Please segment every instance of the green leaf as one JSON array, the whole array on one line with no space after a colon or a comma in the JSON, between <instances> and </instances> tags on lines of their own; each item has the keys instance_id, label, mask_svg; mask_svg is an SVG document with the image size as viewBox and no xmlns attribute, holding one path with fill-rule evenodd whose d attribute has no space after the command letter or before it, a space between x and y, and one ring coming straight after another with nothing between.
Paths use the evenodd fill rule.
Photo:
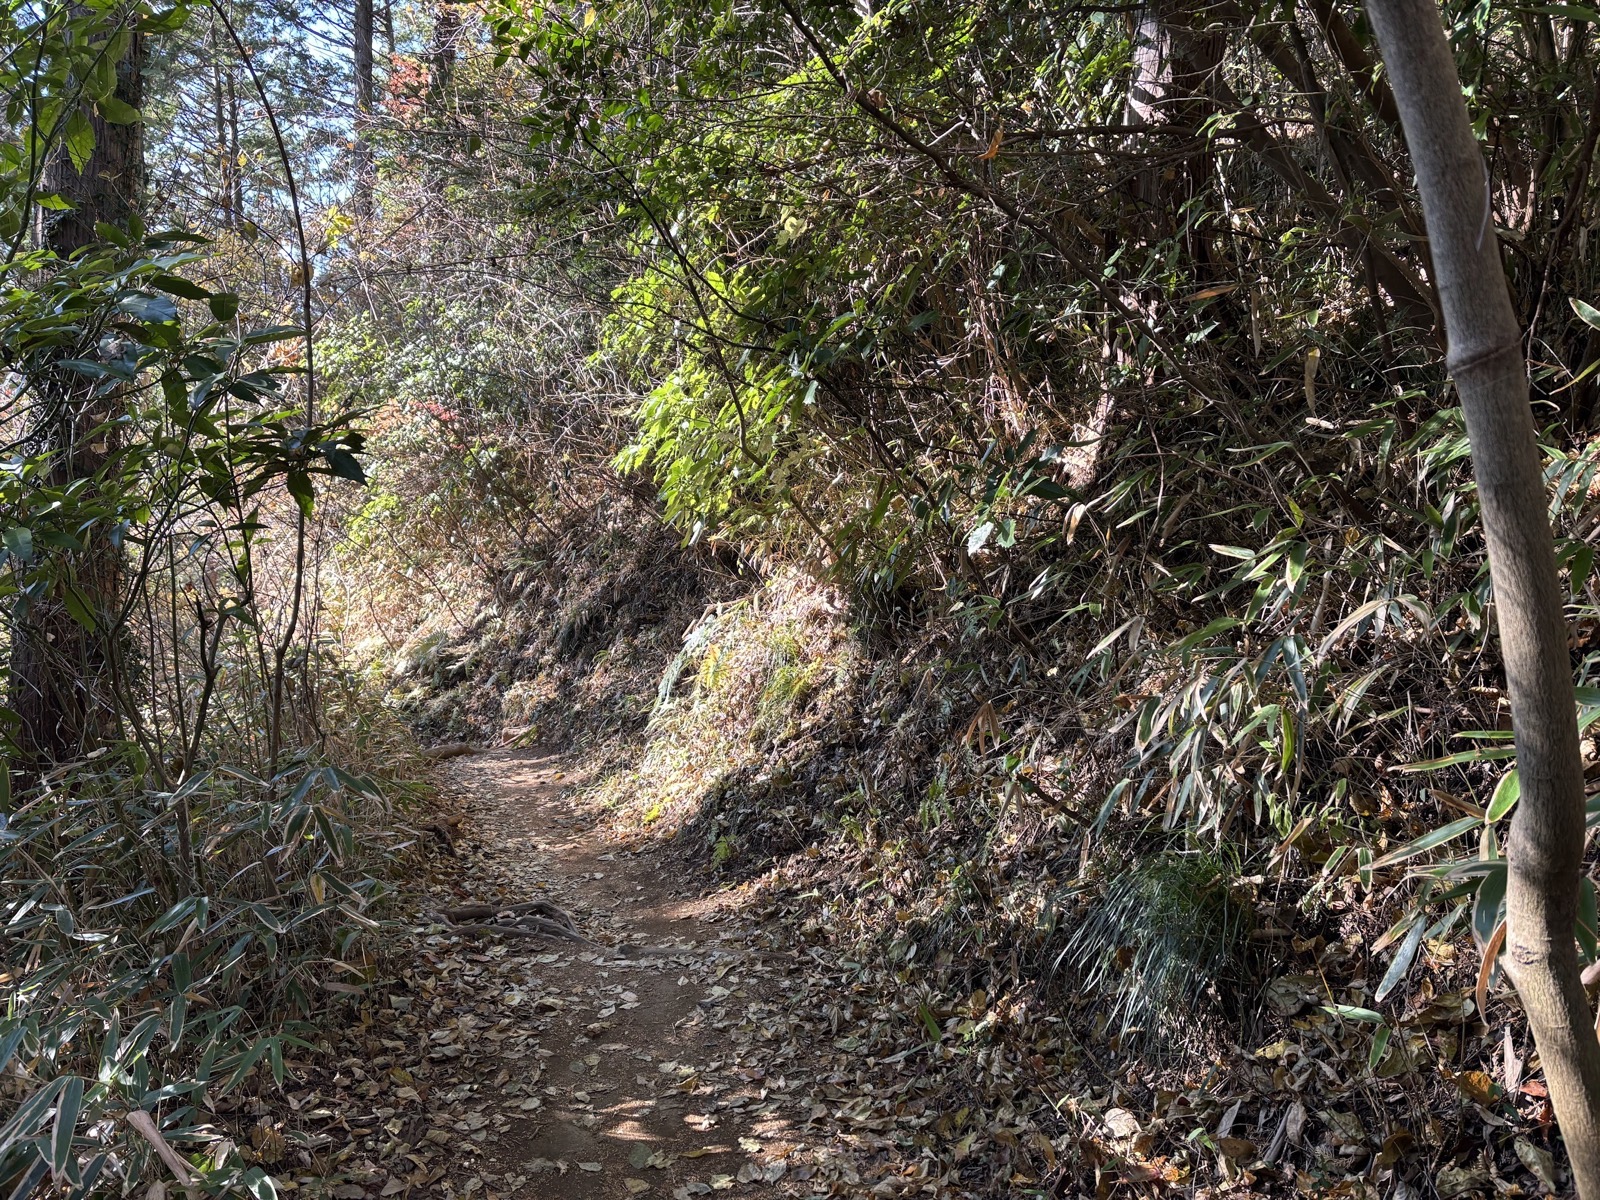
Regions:
<instances>
[{"instance_id":1,"label":"green leaf","mask_svg":"<svg viewBox=\"0 0 1600 1200\"><path fill-rule=\"evenodd\" d=\"M106 365L89 360L79 359L62 359L55 364L60 368L96 379L117 378L122 376L117 372L111 369Z\"/></svg>"},{"instance_id":2,"label":"green leaf","mask_svg":"<svg viewBox=\"0 0 1600 1200\"><path fill-rule=\"evenodd\" d=\"M1582 545L1574 552L1568 565L1569 575L1569 585L1575 595L1581 593L1593 570L1596 556L1594 546Z\"/></svg>"},{"instance_id":3,"label":"green leaf","mask_svg":"<svg viewBox=\"0 0 1600 1200\"><path fill-rule=\"evenodd\" d=\"M11 557L22 562L31 562L34 554L33 536L31 530L23 526L7 528L0 536L0 542Z\"/></svg>"},{"instance_id":4,"label":"green leaf","mask_svg":"<svg viewBox=\"0 0 1600 1200\"><path fill-rule=\"evenodd\" d=\"M178 318L177 306L169 298L139 292L130 292L118 298L117 307L142 322L149 324L166 324L176 322Z\"/></svg>"},{"instance_id":5,"label":"green leaf","mask_svg":"<svg viewBox=\"0 0 1600 1200\"><path fill-rule=\"evenodd\" d=\"M1383 1024L1385 1019L1382 1014L1372 1009L1342 1004L1321 1005L1323 1010L1333 1015L1362 1022L1376 1024Z\"/></svg>"},{"instance_id":6,"label":"green leaf","mask_svg":"<svg viewBox=\"0 0 1600 1200\"><path fill-rule=\"evenodd\" d=\"M363 485L367 482L362 466L353 454L343 448L333 447L322 451L333 475Z\"/></svg>"},{"instance_id":7,"label":"green leaf","mask_svg":"<svg viewBox=\"0 0 1600 1200\"><path fill-rule=\"evenodd\" d=\"M1219 617L1210 622L1202 628L1188 635L1177 642L1173 648L1180 652L1186 651L1218 634L1242 624L1240 619L1235 617Z\"/></svg>"},{"instance_id":8,"label":"green leaf","mask_svg":"<svg viewBox=\"0 0 1600 1200\"><path fill-rule=\"evenodd\" d=\"M1293 545L1285 571L1285 583L1291 589L1296 587L1303 575L1309 546L1303 542L1298 542Z\"/></svg>"},{"instance_id":9,"label":"green leaf","mask_svg":"<svg viewBox=\"0 0 1600 1200\"><path fill-rule=\"evenodd\" d=\"M1503 918L1503 910L1508 878L1507 867L1503 860L1494 864L1492 869L1480 879L1474 901L1471 921L1474 937L1480 947L1486 946Z\"/></svg>"},{"instance_id":10,"label":"green leaf","mask_svg":"<svg viewBox=\"0 0 1600 1200\"><path fill-rule=\"evenodd\" d=\"M0 1143L16 1142L30 1136L37 1130L48 1114L65 1083L65 1079L58 1076L27 1098L15 1111L13 1115L0 1129Z\"/></svg>"},{"instance_id":11,"label":"green leaf","mask_svg":"<svg viewBox=\"0 0 1600 1200\"><path fill-rule=\"evenodd\" d=\"M84 1079L76 1074L67 1078L58 1103L50 1150L51 1167L57 1176L67 1175L69 1179L76 1174L72 1151L74 1135L81 1111L84 1091Z\"/></svg>"},{"instance_id":12,"label":"green leaf","mask_svg":"<svg viewBox=\"0 0 1600 1200\"><path fill-rule=\"evenodd\" d=\"M1374 870L1386 868L1431 850L1481 826L1480 818L1470 816L1459 819L1432 831L1384 855L1371 865Z\"/></svg>"},{"instance_id":13,"label":"green leaf","mask_svg":"<svg viewBox=\"0 0 1600 1200\"><path fill-rule=\"evenodd\" d=\"M304 337L304 331L298 326L281 325L261 328L248 333L243 340L244 345L256 345Z\"/></svg>"},{"instance_id":14,"label":"green leaf","mask_svg":"<svg viewBox=\"0 0 1600 1200\"><path fill-rule=\"evenodd\" d=\"M1392 1033L1392 1028L1386 1024L1376 1031L1369 1053L1368 1060L1369 1070L1375 1070L1382 1059L1389 1043Z\"/></svg>"},{"instance_id":15,"label":"green leaf","mask_svg":"<svg viewBox=\"0 0 1600 1200\"><path fill-rule=\"evenodd\" d=\"M225 1095L230 1092L242 1082L251 1070L278 1040L275 1036L256 1041L242 1058L220 1090L220 1094Z\"/></svg>"},{"instance_id":16,"label":"green leaf","mask_svg":"<svg viewBox=\"0 0 1600 1200\"><path fill-rule=\"evenodd\" d=\"M175 927L196 914L197 898L190 896L178 901L147 930L147 935L153 936Z\"/></svg>"},{"instance_id":17,"label":"green leaf","mask_svg":"<svg viewBox=\"0 0 1600 1200\"><path fill-rule=\"evenodd\" d=\"M209 307L215 319L222 322L231 321L236 315L240 305L240 298L235 292L213 293L208 300Z\"/></svg>"},{"instance_id":18,"label":"green leaf","mask_svg":"<svg viewBox=\"0 0 1600 1200\"><path fill-rule=\"evenodd\" d=\"M80 109L74 111L68 120L64 134L64 140L69 157L76 171L81 175L86 168L95 146L95 137L92 124L87 116Z\"/></svg>"},{"instance_id":19,"label":"green leaf","mask_svg":"<svg viewBox=\"0 0 1600 1200\"><path fill-rule=\"evenodd\" d=\"M1520 783L1517 769L1513 767L1502 776L1495 789L1486 813L1485 822L1495 823L1507 815L1516 804L1520 796Z\"/></svg>"},{"instance_id":20,"label":"green leaf","mask_svg":"<svg viewBox=\"0 0 1600 1200\"><path fill-rule=\"evenodd\" d=\"M209 290L191 281L175 275L165 274L152 276L149 281L152 287L184 299L199 301L208 300L212 294Z\"/></svg>"},{"instance_id":21,"label":"green leaf","mask_svg":"<svg viewBox=\"0 0 1600 1200\"><path fill-rule=\"evenodd\" d=\"M99 99L96 103L100 116L109 124L116 125L131 125L139 123L142 118L140 110L113 96L108 95Z\"/></svg>"},{"instance_id":22,"label":"green leaf","mask_svg":"<svg viewBox=\"0 0 1600 1200\"><path fill-rule=\"evenodd\" d=\"M259 1167L252 1167L246 1173L243 1180L244 1187L255 1200L278 1200L278 1194L274 1180Z\"/></svg>"},{"instance_id":23,"label":"green leaf","mask_svg":"<svg viewBox=\"0 0 1600 1200\"><path fill-rule=\"evenodd\" d=\"M310 477L306 472L297 470L288 472L285 482L290 493L295 499L303 515L309 518L313 512L315 500L313 487Z\"/></svg>"},{"instance_id":24,"label":"green leaf","mask_svg":"<svg viewBox=\"0 0 1600 1200\"><path fill-rule=\"evenodd\" d=\"M1403 982L1420 948L1427 925L1426 914L1419 914L1402 944L1374 995L1374 1001L1380 1003Z\"/></svg>"},{"instance_id":25,"label":"green leaf","mask_svg":"<svg viewBox=\"0 0 1600 1200\"><path fill-rule=\"evenodd\" d=\"M168 1037L171 1045L175 1050L181 1043L186 1025L188 1002L187 994L179 990L170 1004L168 1014Z\"/></svg>"},{"instance_id":26,"label":"green leaf","mask_svg":"<svg viewBox=\"0 0 1600 1200\"><path fill-rule=\"evenodd\" d=\"M1526 7L1525 11L1596 24L1600 24L1600 11L1585 6L1566 4L1540 4Z\"/></svg>"},{"instance_id":27,"label":"green leaf","mask_svg":"<svg viewBox=\"0 0 1600 1200\"><path fill-rule=\"evenodd\" d=\"M97 622L86 598L78 588L70 584L64 584L61 590L61 599L69 615L73 620L87 631L93 633L97 627Z\"/></svg>"},{"instance_id":28,"label":"green leaf","mask_svg":"<svg viewBox=\"0 0 1600 1200\"><path fill-rule=\"evenodd\" d=\"M0 1072L4 1071L9 1064L12 1057L28 1032L28 1026L20 1021L0 1038Z\"/></svg>"},{"instance_id":29,"label":"green leaf","mask_svg":"<svg viewBox=\"0 0 1600 1200\"><path fill-rule=\"evenodd\" d=\"M164 398L170 411L176 414L182 414L187 408L188 393L185 383L180 373L174 369L170 369L161 374L160 383Z\"/></svg>"},{"instance_id":30,"label":"green leaf","mask_svg":"<svg viewBox=\"0 0 1600 1200\"><path fill-rule=\"evenodd\" d=\"M1439 758L1405 764L1397 769L1407 773L1417 773L1435 770L1461 764L1515 758L1515 749L1511 747L1495 748L1480 748L1459 752Z\"/></svg>"}]
</instances>

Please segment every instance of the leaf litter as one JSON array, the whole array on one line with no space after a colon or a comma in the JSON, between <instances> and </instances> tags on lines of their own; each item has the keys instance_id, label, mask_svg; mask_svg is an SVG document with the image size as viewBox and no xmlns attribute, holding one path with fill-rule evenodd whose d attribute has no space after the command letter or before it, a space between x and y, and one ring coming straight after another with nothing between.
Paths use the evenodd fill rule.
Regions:
<instances>
[{"instance_id":1,"label":"leaf litter","mask_svg":"<svg viewBox=\"0 0 1600 1200\"><path fill-rule=\"evenodd\" d=\"M460 805L449 855L439 853L412 885L415 919L410 946L396 946L379 978L342 988L343 1024L329 1027L315 1054L291 1062L288 1113L274 1113L264 1101L253 1151L289 1195L355 1197L551 1197L841 1194L860 1180L853 1143L834 1143L816 1119L813 1086L825 1067L781 1003L806 968L800 956L760 950L735 893L710 901L674 887L684 876L651 853L609 841L566 795L577 774L568 760L514 751L458 759L439 769L445 790ZM589 943L500 936L488 928L464 929L442 918L448 910L481 904L499 910L541 899L571 915Z\"/></svg>"},{"instance_id":2,"label":"leaf litter","mask_svg":"<svg viewBox=\"0 0 1600 1200\"><path fill-rule=\"evenodd\" d=\"M459 857L438 856L414 886L418 924L391 972L364 985L311 1059L291 1062L290 1113L262 1112L250 1148L293 1196L514 1198L632 1196L955 1196L1163 1194L1399 1196L1430 1145L1448 1150L1431 1188L1442 1197L1549 1193L1561 1174L1548 1149L1549 1102L1506 1041L1506 1071L1456 1070L1502 1038L1477 1024L1470 990L1438 991L1425 980L1375 1054L1370 994L1358 978L1329 1004L1326 979L1292 972L1272 980L1263 997L1277 1035L1256 1046L1224 1046L1204 1077L1157 1076L1137 1057L1118 1060L1114 1030L1087 1037L1083 1018L1034 994L941 996L906 972L859 951L818 918L817 872L804 875L811 899L777 877L700 896L691 869L658 846L614 836L570 787L583 779L570 760L512 751L453 761L440 772L461 807ZM425 915L468 903L507 906L539 898L571 915L589 944L470 933ZM1429 1069L1458 1098L1456 1111L1416 1094L1417 1071ZM1467 1153L1472 1142L1504 1144L1513 1154Z\"/></svg>"}]
</instances>

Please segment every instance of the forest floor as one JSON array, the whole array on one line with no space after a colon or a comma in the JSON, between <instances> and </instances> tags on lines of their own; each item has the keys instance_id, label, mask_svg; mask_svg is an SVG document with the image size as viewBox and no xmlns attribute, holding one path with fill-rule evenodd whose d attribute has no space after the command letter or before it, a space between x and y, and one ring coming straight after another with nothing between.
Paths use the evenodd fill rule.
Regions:
<instances>
[{"instance_id":1,"label":"forest floor","mask_svg":"<svg viewBox=\"0 0 1600 1200\"><path fill-rule=\"evenodd\" d=\"M643 1196L839 1194L858 1180L846 1146L806 1137L813 1083L824 1067L786 1012L806 989L800 951L771 949L772 935L745 912L740 888L703 897L691 871L647 837L626 841L578 797L584 769L578 759L503 749L441 765L438 779L457 828L455 858L438 858L433 879L417 881L423 905L420 953L355 1028L356 1052L341 1068L338 1094L318 1098L371 1156L347 1158L342 1195L576 1199ZM507 904L535 899L559 904L592 943L468 934L427 920L427 910L472 902Z\"/></svg>"}]
</instances>

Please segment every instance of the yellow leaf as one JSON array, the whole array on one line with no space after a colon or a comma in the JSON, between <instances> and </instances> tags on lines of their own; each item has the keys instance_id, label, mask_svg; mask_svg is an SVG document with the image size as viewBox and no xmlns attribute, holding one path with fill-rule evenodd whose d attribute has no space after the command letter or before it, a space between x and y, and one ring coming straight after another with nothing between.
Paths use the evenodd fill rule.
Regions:
<instances>
[{"instance_id":1,"label":"yellow leaf","mask_svg":"<svg viewBox=\"0 0 1600 1200\"><path fill-rule=\"evenodd\" d=\"M1455 1073L1446 1070L1447 1078L1464 1094L1478 1104L1492 1103L1497 1089L1492 1079L1485 1072L1472 1070Z\"/></svg>"}]
</instances>

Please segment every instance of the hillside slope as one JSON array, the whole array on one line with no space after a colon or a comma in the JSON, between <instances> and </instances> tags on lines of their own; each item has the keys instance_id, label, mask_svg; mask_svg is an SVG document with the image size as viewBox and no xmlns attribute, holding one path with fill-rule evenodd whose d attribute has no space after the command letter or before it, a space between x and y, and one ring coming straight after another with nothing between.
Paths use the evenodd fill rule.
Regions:
<instances>
[{"instance_id":1,"label":"hillside slope","mask_svg":"<svg viewBox=\"0 0 1600 1200\"><path fill-rule=\"evenodd\" d=\"M965 637L948 621L893 642L855 623L836 592L792 571L753 586L723 577L711 588L683 589L683 559L663 552L649 581L636 556L577 560L561 591L544 589L449 643L478 673L449 679L435 697L414 673L408 698L425 734L589 744L594 773L581 802L624 846L667 848L710 896L735 887L740 910L774 924L816 964L786 1011L838 1049L841 1094L878 1098L846 1105L833 1135L854 1146L882 1142L878 1171L859 1192L980 1196L1102 1190L1117 1181L1354 1195L1400 1187L1444 1198L1514 1183L1532 1194L1561 1171L1548 1108L1515 1003L1495 985L1485 1027L1473 997L1477 961L1469 931L1443 920L1418 943L1382 1004L1374 1000L1395 956L1379 939L1411 911L1408 894L1345 862L1310 828L1196 844L1162 831L1155 803L1104 804L1134 737L1122 703L1103 710L1061 693L1064 672L1005 639ZM545 708L515 709L510 699L536 689ZM440 723L438 712L479 715L474 725ZM561 635L597 611L583 638ZM651 621L648 597L673 596ZM537 655L505 653L520 637Z\"/></svg>"}]
</instances>

